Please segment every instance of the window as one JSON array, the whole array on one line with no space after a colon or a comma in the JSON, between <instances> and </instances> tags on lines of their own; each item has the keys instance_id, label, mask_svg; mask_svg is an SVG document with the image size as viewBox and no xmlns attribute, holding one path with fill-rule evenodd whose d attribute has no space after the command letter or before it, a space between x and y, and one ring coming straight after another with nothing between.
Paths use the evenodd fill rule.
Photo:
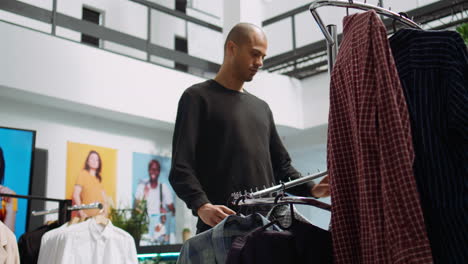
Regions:
<instances>
[{"instance_id":1,"label":"window","mask_svg":"<svg viewBox=\"0 0 468 264\"><path fill-rule=\"evenodd\" d=\"M82 19L89 22L100 25L101 21L101 13L97 11L84 7L83 6L82 13ZM99 47L99 38L92 36L84 34L82 34L81 37L81 42L94 46Z\"/></svg>"},{"instance_id":2,"label":"window","mask_svg":"<svg viewBox=\"0 0 468 264\"><path fill-rule=\"evenodd\" d=\"M186 53L188 53L188 48L187 39L175 36L175 50L178 51ZM187 72L188 70L188 66L184 64L178 63L176 61L174 68L181 71Z\"/></svg>"},{"instance_id":3,"label":"window","mask_svg":"<svg viewBox=\"0 0 468 264\"><path fill-rule=\"evenodd\" d=\"M181 12L186 13L187 0L175 0L176 4L175 2L175 9Z\"/></svg>"}]
</instances>

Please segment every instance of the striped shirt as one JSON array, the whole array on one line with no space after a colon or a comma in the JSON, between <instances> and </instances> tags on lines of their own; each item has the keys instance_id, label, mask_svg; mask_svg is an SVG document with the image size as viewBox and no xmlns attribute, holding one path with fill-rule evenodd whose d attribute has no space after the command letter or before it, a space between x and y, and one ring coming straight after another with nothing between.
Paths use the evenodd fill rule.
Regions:
<instances>
[{"instance_id":1,"label":"striped shirt","mask_svg":"<svg viewBox=\"0 0 468 264\"><path fill-rule=\"evenodd\" d=\"M396 33L390 40L392 50L405 95L410 117L415 156L414 165L414 171L420 195L435 263L468 263L468 102L468 54L466 45L458 33L453 31L426 31L411 29L404 29Z\"/></svg>"}]
</instances>

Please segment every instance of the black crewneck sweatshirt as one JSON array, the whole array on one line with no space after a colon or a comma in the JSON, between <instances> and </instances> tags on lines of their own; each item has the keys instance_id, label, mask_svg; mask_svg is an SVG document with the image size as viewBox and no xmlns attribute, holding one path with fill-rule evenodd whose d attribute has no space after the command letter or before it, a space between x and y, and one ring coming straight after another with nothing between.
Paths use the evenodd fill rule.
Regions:
<instances>
[{"instance_id":1,"label":"black crewneck sweatshirt","mask_svg":"<svg viewBox=\"0 0 468 264\"><path fill-rule=\"evenodd\" d=\"M278 135L270 108L264 101L247 92L239 92L226 88L212 79L201 83L193 85L184 92L179 102L173 141L172 167L169 178L171 185L177 194L195 214L198 208L205 203L227 205L231 193L239 191L261 189L265 186L270 186L279 182L300 177L299 173L291 166L291 160ZM310 189L313 183L300 185L291 190L291 193L304 196L310 196Z\"/></svg>"}]
</instances>

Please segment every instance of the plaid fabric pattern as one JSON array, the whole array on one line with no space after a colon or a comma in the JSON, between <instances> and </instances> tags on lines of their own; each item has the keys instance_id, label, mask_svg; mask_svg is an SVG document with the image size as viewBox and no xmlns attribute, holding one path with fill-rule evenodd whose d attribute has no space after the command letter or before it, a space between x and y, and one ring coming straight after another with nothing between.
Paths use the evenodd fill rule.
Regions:
<instances>
[{"instance_id":1,"label":"plaid fabric pattern","mask_svg":"<svg viewBox=\"0 0 468 264\"><path fill-rule=\"evenodd\" d=\"M374 11L362 12L344 18L344 36L332 74L330 92L330 106L327 149L327 159L331 190L332 206L332 216L331 223L335 263L370 263L433 263L412 167L414 157L408 112L396 67L388 43L385 27Z\"/></svg>"},{"instance_id":2,"label":"plaid fabric pattern","mask_svg":"<svg viewBox=\"0 0 468 264\"><path fill-rule=\"evenodd\" d=\"M290 205L278 205L274 207L273 207L267 215L266 218L270 221L272 222L276 220L283 227L287 227L291 225L292 221ZM308 220L303 216L303 215L299 213L294 205L293 204L294 218L295 219L303 223L313 224Z\"/></svg>"},{"instance_id":3,"label":"plaid fabric pattern","mask_svg":"<svg viewBox=\"0 0 468 264\"><path fill-rule=\"evenodd\" d=\"M241 216L233 215L227 217L216 226L189 239L183 244L177 263L180 264L205 264L226 263L226 258L232 243L236 237L245 235L257 228L265 225L269 223L268 219L257 213L245 217ZM273 225L270 229L279 231L280 229Z\"/></svg>"}]
</instances>

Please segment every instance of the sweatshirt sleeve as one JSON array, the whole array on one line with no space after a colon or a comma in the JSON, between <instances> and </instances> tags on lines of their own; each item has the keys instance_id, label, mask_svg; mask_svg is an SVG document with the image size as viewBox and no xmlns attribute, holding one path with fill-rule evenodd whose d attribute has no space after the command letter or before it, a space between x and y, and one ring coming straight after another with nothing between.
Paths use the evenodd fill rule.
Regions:
<instances>
[{"instance_id":1,"label":"sweatshirt sleeve","mask_svg":"<svg viewBox=\"0 0 468 264\"><path fill-rule=\"evenodd\" d=\"M200 127L205 111L202 99L198 94L190 93L187 89L182 96L179 102L172 144L172 166L169 178L171 185L178 196L187 204L188 208L192 210L194 215L199 207L204 204L210 202L207 197L196 174L196 149L201 127Z\"/></svg>"},{"instance_id":2,"label":"sweatshirt sleeve","mask_svg":"<svg viewBox=\"0 0 468 264\"><path fill-rule=\"evenodd\" d=\"M300 178L301 174L293 167L291 163L291 159L280 138L278 134L271 110L270 111L271 126L270 143L270 149L271 157L275 178L277 185L280 181L285 182L296 179ZM311 188L315 185L313 181L308 182L289 189L286 191L289 193L300 196L311 196Z\"/></svg>"}]
</instances>

